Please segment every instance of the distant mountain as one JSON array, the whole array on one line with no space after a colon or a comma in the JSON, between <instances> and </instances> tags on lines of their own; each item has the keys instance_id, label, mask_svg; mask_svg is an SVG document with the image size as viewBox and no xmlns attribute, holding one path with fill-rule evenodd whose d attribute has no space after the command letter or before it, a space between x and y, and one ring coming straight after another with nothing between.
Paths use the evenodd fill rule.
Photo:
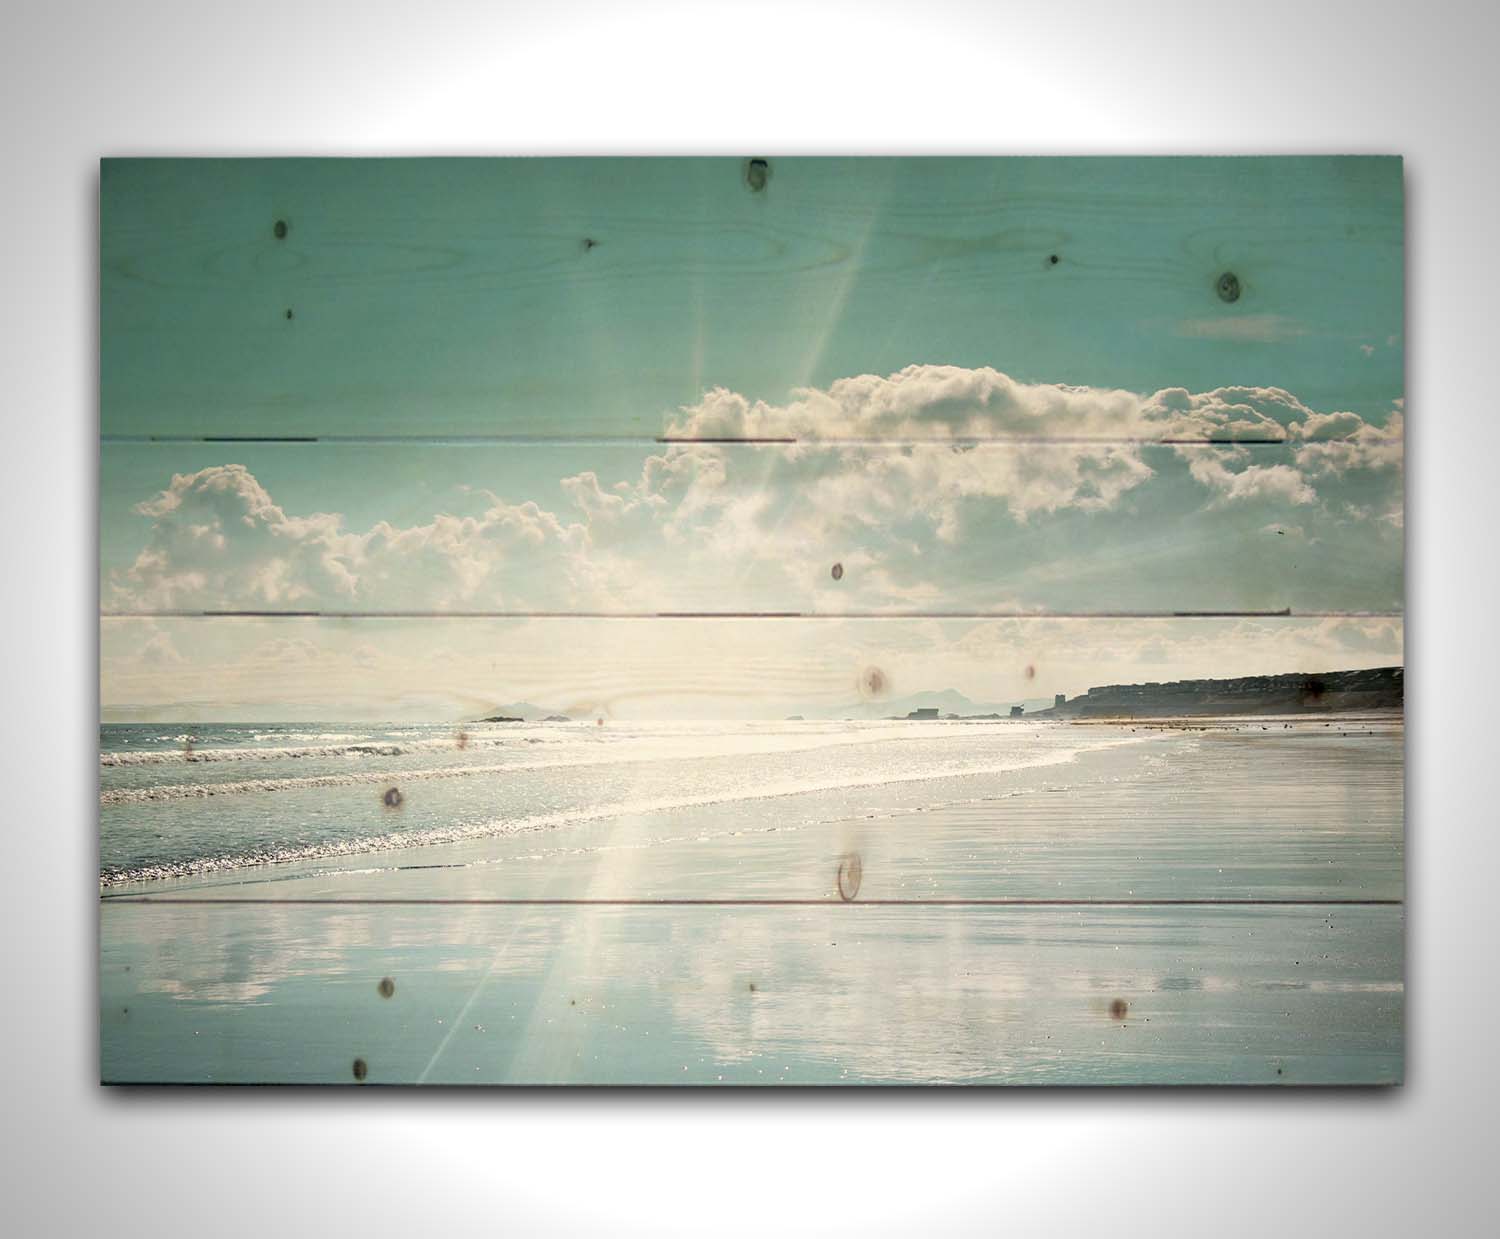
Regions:
<instances>
[{"instance_id":1,"label":"distant mountain","mask_svg":"<svg viewBox=\"0 0 1500 1239\"><path fill-rule=\"evenodd\" d=\"M528 722L543 721L559 713L555 710L538 706L527 702L500 704L487 710L484 714L468 721L480 722L498 719L516 719Z\"/></svg>"}]
</instances>

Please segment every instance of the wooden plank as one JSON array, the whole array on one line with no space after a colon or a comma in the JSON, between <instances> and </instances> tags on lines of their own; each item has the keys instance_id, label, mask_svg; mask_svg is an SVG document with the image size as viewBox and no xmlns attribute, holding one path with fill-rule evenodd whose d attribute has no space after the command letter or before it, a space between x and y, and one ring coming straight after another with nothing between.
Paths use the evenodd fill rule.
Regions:
<instances>
[{"instance_id":1,"label":"wooden plank","mask_svg":"<svg viewBox=\"0 0 1500 1239\"><path fill-rule=\"evenodd\" d=\"M957 917L948 910L836 904L812 909L432 908L141 907L106 904L101 913L101 1074L107 1082L697 1084L1331 1084L1400 1082L1402 1074L1402 909L1391 908L973 910Z\"/></svg>"},{"instance_id":2,"label":"wooden plank","mask_svg":"<svg viewBox=\"0 0 1500 1239\"><path fill-rule=\"evenodd\" d=\"M909 698L952 688L976 708L1006 711L1013 704L1050 705L1057 692L1072 698L1098 685L1400 665L1404 628L1399 616L1341 618L975 619L788 618L783 620L670 618L614 619L567 617L514 619L108 618L101 622L101 703L106 723L164 718L179 722L420 721L436 726L461 723L519 703L585 720L780 720L794 713L816 718L880 718L910 709Z\"/></svg>"},{"instance_id":3,"label":"wooden plank","mask_svg":"<svg viewBox=\"0 0 1500 1239\"><path fill-rule=\"evenodd\" d=\"M782 406L796 389L928 363L996 369L1023 381L1149 392L1276 384L1321 413L1348 410L1382 422L1401 388L1402 284L1401 163L1395 159L772 159L762 188L753 188L742 160L105 160L101 174L101 429L105 435L353 435L657 436L714 387ZM949 433L919 422L903 433Z\"/></svg>"},{"instance_id":4,"label":"wooden plank","mask_svg":"<svg viewBox=\"0 0 1500 1239\"><path fill-rule=\"evenodd\" d=\"M163 767L103 770L103 861L115 872L162 848L158 838L209 841L211 855L231 851L210 841L213 822L255 822L252 837L275 838L284 819L329 822L328 846L299 858L205 870L184 864L178 879L110 884L105 898L278 901L291 905L367 900L375 916L388 904L578 901L779 903L941 901L962 917L971 905L1092 901L1391 901L1403 896L1402 729L1398 718L1214 721L1189 728L1157 725L891 724L855 735L844 724L763 724L752 737L635 727L600 744L587 727L468 728L466 751L409 733L393 740L410 758L186 761L170 751ZM392 786L401 794L397 808L384 803Z\"/></svg>"},{"instance_id":5,"label":"wooden plank","mask_svg":"<svg viewBox=\"0 0 1500 1239\"><path fill-rule=\"evenodd\" d=\"M1394 446L1363 467L1324 470L1316 453L1345 444L1214 447L1077 444L877 445L208 444L112 443L101 449L101 600L110 614L184 611L461 612L636 614L664 612L929 613L1400 611L1403 596L1400 451Z\"/></svg>"}]
</instances>

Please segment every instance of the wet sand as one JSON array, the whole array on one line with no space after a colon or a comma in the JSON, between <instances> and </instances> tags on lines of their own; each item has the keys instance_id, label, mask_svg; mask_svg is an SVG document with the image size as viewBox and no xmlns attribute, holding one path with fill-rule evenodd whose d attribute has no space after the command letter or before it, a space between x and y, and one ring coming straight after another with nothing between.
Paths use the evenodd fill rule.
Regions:
<instances>
[{"instance_id":1,"label":"wet sand","mask_svg":"<svg viewBox=\"0 0 1500 1239\"><path fill-rule=\"evenodd\" d=\"M1114 728L1124 743L1059 766L786 796L770 815L711 805L639 814L556 832L484 839L119 888L101 902L101 1073L106 1080L373 1083L1390 1083L1402 1076L1402 727L1386 718L1332 725L1241 720L1204 730Z\"/></svg>"}]
</instances>

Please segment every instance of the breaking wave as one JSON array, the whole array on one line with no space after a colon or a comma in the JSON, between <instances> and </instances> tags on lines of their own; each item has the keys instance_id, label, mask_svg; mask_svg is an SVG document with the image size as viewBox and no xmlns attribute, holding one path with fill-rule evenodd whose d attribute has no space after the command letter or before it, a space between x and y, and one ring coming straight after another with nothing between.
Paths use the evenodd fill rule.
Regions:
<instances>
[{"instance_id":1,"label":"breaking wave","mask_svg":"<svg viewBox=\"0 0 1500 1239\"><path fill-rule=\"evenodd\" d=\"M425 741L385 742L368 741L344 744L277 747L205 748L182 748L170 750L112 751L100 753L100 766L106 767L242 761L262 761L373 756L384 757L401 756L416 752L499 747L515 743L513 738L469 737L461 747L452 738Z\"/></svg>"},{"instance_id":2,"label":"breaking wave","mask_svg":"<svg viewBox=\"0 0 1500 1239\"><path fill-rule=\"evenodd\" d=\"M631 800L548 813L534 814L286 846L271 846L222 856L194 858L105 871L100 878L101 887L158 879L209 875L245 867L324 859L469 841L486 837L552 829L615 817L833 791L951 778L999 774L1072 762L1082 753L1144 742L1151 737L1143 736L1059 749L1025 758L981 764L936 766L926 770L894 774L886 772L841 778L803 779L751 785L742 789L698 795ZM463 768L401 773L401 779L451 777L516 767ZM345 783L384 780L388 775L326 776L330 779ZM315 776L313 785L323 786L322 776Z\"/></svg>"}]
</instances>

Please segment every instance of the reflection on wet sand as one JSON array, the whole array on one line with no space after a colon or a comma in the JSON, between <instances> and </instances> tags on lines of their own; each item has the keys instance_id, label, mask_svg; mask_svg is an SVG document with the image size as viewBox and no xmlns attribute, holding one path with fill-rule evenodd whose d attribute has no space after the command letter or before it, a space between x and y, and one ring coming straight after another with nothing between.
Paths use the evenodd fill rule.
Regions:
<instances>
[{"instance_id":1,"label":"reflection on wet sand","mask_svg":"<svg viewBox=\"0 0 1500 1239\"><path fill-rule=\"evenodd\" d=\"M105 966L105 1076L129 1079L147 1061L166 1078L329 1080L346 1076L349 1052L367 1057L371 1082L1021 1082L1254 1081L1268 1078L1273 1060L1296 1082L1400 1078L1400 907L1190 908L977 908L965 912L839 903L823 908L381 908L116 908ZM385 1001L375 979L390 974L396 993ZM220 1043L231 1026L236 1054L226 1062ZM111 1020L108 1008L122 1005L136 1013ZM148 1025L160 1043L141 1043Z\"/></svg>"},{"instance_id":2,"label":"reflection on wet sand","mask_svg":"<svg viewBox=\"0 0 1500 1239\"><path fill-rule=\"evenodd\" d=\"M413 868L363 862L264 871L255 879L159 883L148 890L215 902L139 904L109 897L101 906L101 1036L104 1079L353 1082L353 1060L365 1063L364 1082L627 1083L1389 1082L1402 1076L1401 768L1399 728L1382 736L1345 739L1183 735L1092 754L1069 767L1066 794L1042 768L977 797L954 780L910 784L915 801L874 805L862 791L810 792L780 804L796 825L719 820L715 806L623 816L555 839L493 840L412 851ZM1052 906L941 906L931 900L1064 896L1095 902ZM1129 906L1130 899L1200 899L1181 906ZM493 900L606 900L583 907Z\"/></svg>"}]
</instances>

